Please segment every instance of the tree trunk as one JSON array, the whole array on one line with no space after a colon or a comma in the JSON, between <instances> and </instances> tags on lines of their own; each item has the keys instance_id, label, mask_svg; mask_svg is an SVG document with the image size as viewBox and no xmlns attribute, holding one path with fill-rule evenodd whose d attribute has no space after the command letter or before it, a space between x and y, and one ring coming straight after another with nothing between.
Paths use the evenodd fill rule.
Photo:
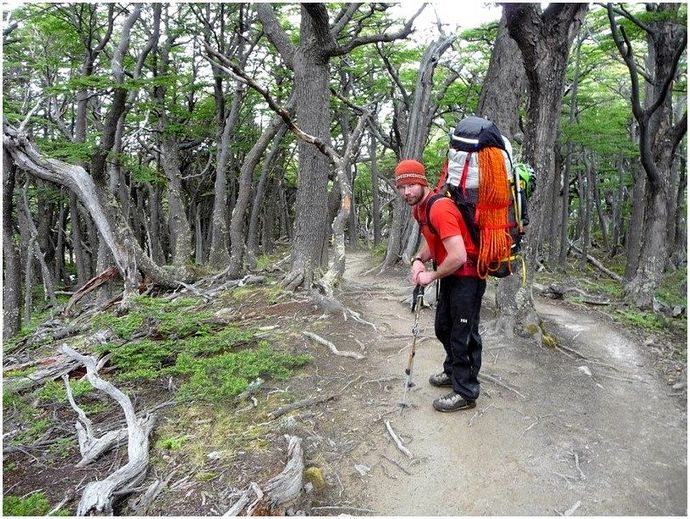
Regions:
<instances>
[{"instance_id":1,"label":"tree trunk","mask_svg":"<svg viewBox=\"0 0 690 519\"><path fill-rule=\"evenodd\" d=\"M632 280L638 267L642 245L642 238L643 234L640 230L644 227L645 217L645 194L647 183L646 177L641 167L634 165L632 171L634 180L632 198L632 208L630 220L626 233L626 266L624 274L624 278L627 282Z\"/></svg>"},{"instance_id":2,"label":"tree trunk","mask_svg":"<svg viewBox=\"0 0 690 519\"><path fill-rule=\"evenodd\" d=\"M496 39L494 43L488 69L482 85L477 108L476 115L493 121L501 132L505 136L511 141L520 133L520 109L527 87L527 78L522 60L516 58L520 51L518 45L508 32L505 12L500 21Z\"/></svg>"},{"instance_id":3,"label":"tree trunk","mask_svg":"<svg viewBox=\"0 0 690 519\"><path fill-rule=\"evenodd\" d=\"M268 190L273 183L269 183L269 175L276 157L281 151L281 144L287 132L287 126L283 123L275 137L270 151L263 164L261 174L256 189L251 211L247 235L247 262L250 269L254 269L256 265L256 259L259 248L259 221L261 213Z\"/></svg>"},{"instance_id":4,"label":"tree trunk","mask_svg":"<svg viewBox=\"0 0 690 519\"><path fill-rule=\"evenodd\" d=\"M77 196L73 191L70 195L70 213L71 235L72 247L77 273L77 279L76 288L83 286L91 277L90 261L84 248L83 243L83 236L80 223L80 219Z\"/></svg>"},{"instance_id":5,"label":"tree trunk","mask_svg":"<svg viewBox=\"0 0 690 519\"><path fill-rule=\"evenodd\" d=\"M226 172L231 152L230 148L234 138L235 131L238 125L241 105L244 98L245 90L241 87L241 83L237 81L231 108L225 120L218 144L219 148L216 167L216 178L214 188L214 201L211 219L211 240L209 258L209 264L216 268L225 267L230 260L230 255L228 251L228 234L227 219L228 215L227 192L227 179Z\"/></svg>"},{"instance_id":6,"label":"tree trunk","mask_svg":"<svg viewBox=\"0 0 690 519\"><path fill-rule=\"evenodd\" d=\"M516 58L519 52L518 46L508 33L505 12L501 18L488 69L482 84L476 115L492 120L506 137L512 141L519 133L519 120L520 108L527 84L527 79L522 60ZM509 337L513 337L518 309L517 299L520 292L522 264L517 262L513 275L499 280L494 301L499 312L494 327Z\"/></svg>"},{"instance_id":7,"label":"tree trunk","mask_svg":"<svg viewBox=\"0 0 690 519\"><path fill-rule=\"evenodd\" d=\"M5 122L4 127L4 145L11 156L14 163L20 168L35 176L63 186L74 192L87 209L100 233L108 245L118 268L123 278L131 283L136 276L136 271L138 267L155 282L163 286L175 287L179 286L178 281L189 281L193 276L185 269L164 269L153 263L139 246L135 239L131 229L120 213L118 203L106 187L96 184L81 166L72 165L53 159L45 159L33 144Z\"/></svg>"},{"instance_id":8,"label":"tree trunk","mask_svg":"<svg viewBox=\"0 0 690 519\"><path fill-rule=\"evenodd\" d=\"M5 340L15 335L21 328L21 264L19 252L14 239L13 197L14 193L16 170L7 149L3 146L3 221L3 336Z\"/></svg>"},{"instance_id":9,"label":"tree trunk","mask_svg":"<svg viewBox=\"0 0 690 519\"><path fill-rule=\"evenodd\" d=\"M525 141L523 147L523 160L532 165L539 175L540 180L530 200L530 225L526 227L525 254L527 269L527 291L517 296L518 314L525 316L534 312L532 297L532 287L539 249L552 230L552 223L544 220L552 200L545 199L553 192L556 176L554 151L559 123L569 49L578 31L587 8L587 4L551 4L542 12L538 4L503 4L509 33L519 46L527 75L530 96Z\"/></svg>"},{"instance_id":10,"label":"tree trunk","mask_svg":"<svg viewBox=\"0 0 690 519\"><path fill-rule=\"evenodd\" d=\"M280 116L275 116L273 120L262 134L245 158L241 168L237 201L233 210L230 228L231 253L230 257L228 275L232 279L239 277L243 270L243 261L245 249L245 242L244 227L246 219L246 214L251 194L253 173L262 155L281 129L285 126ZM293 101L289 100L286 110L291 111L293 106Z\"/></svg>"},{"instance_id":11,"label":"tree trunk","mask_svg":"<svg viewBox=\"0 0 690 519\"><path fill-rule=\"evenodd\" d=\"M421 160L424 147L428 138L433 115L430 110L432 99L433 76L441 56L452 44L456 40L456 35L442 37L428 46L421 61L418 71L414 98L409 108L409 120L400 159L408 159ZM401 198L394 203L394 212L389 233L389 240L385 259L381 268L386 269L394 265L402 255L403 262L408 262L416 247L419 237L419 226L404 226L411 217L411 210Z\"/></svg>"},{"instance_id":12,"label":"tree trunk","mask_svg":"<svg viewBox=\"0 0 690 519\"><path fill-rule=\"evenodd\" d=\"M287 286L293 288L300 286L310 288L316 279L317 271L323 266L321 254L326 241L326 232L327 224L323 217L327 214L327 184L331 166L327 157L311 144L300 140L298 144L299 164L299 176L295 207L295 231L293 244L292 269L285 281ZM318 31L328 31L327 27L319 26L316 20L308 13L306 8L302 6L300 30L300 45L294 54L294 90L296 105L296 118L301 130L330 144L330 74L327 57L323 53L322 41L319 37Z\"/></svg>"},{"instance_id":13,"label":"tree trunk","mask_svg":"<svg viewBox=\"0 0 690 519\"><path fill-rule=\"evenodd\" d=\"M372 215L373 237L374 246L378 246L381 241L381 212L379 190L378 163L377 159L376 140L372 131L370 134L369 150L371 165L372 199Z\"/></svg>"},{"instance_id":14,"label":"tree trunk","mask_svg":"<svg viewBox=\"0 0 690 519\"><path fill-rule=\"evenodd\" d=\"M67 206L60 201L60 208L56 226L57 236L54 261L54 267L53 276L56 282L62 282L64 285L67 281L67 278L65 270L65 240L66 212Z\"/></svg>"},{"instance_id":15,"label":"tree trunk","mask_svg":"<svg viewBox=\"0 0 690 519\"><path fill-rule=\"evenodd\" d=\"M625 286L625 296L641 308L652 308L655 289L659 287L668 258L668 218L675 218L667 212L674 205L670 197L676 198L677 192L670 192L673 175L673 160L676 149L687 130L687 112L676 122L673 117L672 90L681 58L686 52L687 38L686 21L679 13L679 4L647 4L648 17L644 25L647 34L649 59L654 61L652 77L643 105L641 101L638 65L630 42L615 20L612 4L607 4L607 11L614 41L629 70L632 85L631 94L632 110L640 130L639 148L641 161L647 178L645 193L645 203L646 219L641 229L643 237L639 264L634 276ZM639 24L630 13L623 13L628 18Z\"/></svg>"},{"instance_id":16,"label":"tree trunk","mask_svg":"<svg viewBox=\"0 0 690 519\"><path fill-rule=\"evenodd\" d=\"M192 253L191 244L191 230L186 213L185 205L183 201L183 191L181 179L179 151L177 142L169 137L164 137L161 143L161 153L160 160L167 179L167 189L169 213L169 218L172 252L172 261L174 266L179 267L184 266L191 258ZM165 132L165 128L161 131Z\"/></svg>"}]
</instances>

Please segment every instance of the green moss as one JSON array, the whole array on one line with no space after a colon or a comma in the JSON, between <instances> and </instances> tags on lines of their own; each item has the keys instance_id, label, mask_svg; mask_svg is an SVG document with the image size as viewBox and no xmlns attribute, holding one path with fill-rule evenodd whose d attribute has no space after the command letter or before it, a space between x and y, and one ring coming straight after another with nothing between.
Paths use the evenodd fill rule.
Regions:
<instances>
[{"instance_id":1,"label":"green moss","mask_svg":"<svg viewBox=\"0 0 690 519\"><path fill-rule=\"evenodd\" d=\"M663 302L670 306L676 306L687 307L687 268L681 268L672 273L665 275L663 279L660 287L656 292L656 296Z\"/></svg>"},{"instance_id":2,"label":"green moss","mask_svg":"<svg viewBox=\"0 0 690 519\"><path fill-rule=\"evenodd\" d=\"M658 331L664 329L665 321L662 317L650 312L645 312L632 308L628 308L623 310L619 309L615 311L619 319L623 322L648 331Z\"/></svg>"},{"instance_id":3,"label":"green moss","mask_svg":"<svg viewBox=\"0 0 690 519\"><path fill-rule=\"evenodd\" d=\"M258 348L226 353L211 358L197 358L186 352L179 355L174 366L168 368L165 372L186 378L179 391L178 397L185 400L222 401L235 396L245 390L250 382L260 376L281 379L288 378L293 368L304 365L310 361L311 357L307 355L294 356L271 350L266 343L261 343Z\"/></svg>"},{"instance_id":4,"label":"green moss","mask_svg":"<svg viewBox=\"0 0 690 519\"><path fill-rule=\"evenodd\" d=\"M52 402L67 403L67 396L64 384L62 381L48 381L35 393L39 400L39 401L48 403ZM74 398L76 399L87 394L94 389L86 379L83 380L71 380L70 384Z\"/></svg>"},{"instance_id":5,"label":"green moss","mask_svg":"<svg viewBox=\"0 0 690 519\"><path fill-rule=\"evenodd\" d=\"M156 443L156 448L164 450L179 450L182 446L188 439L188 435L181 435L183 436L160 438Z\"/></svg>"},{"instance_id":6,"label":"green moss","mask_svg":"<svg viewBox=\"0 0 690 519\"><path fill-rule=\"evenodd\" d=\"M50 504L45 496L42 492L37 492L25 497L9 496L5 496L3 500L3 515L8 516L44 516L51 508Z\"/></svg>"},{"instance_id":7,"label":"green moss","mask_svg":"<svg viewBox=\"0 0 690 519\"><path fill-rule=\"evenodd\" d=\"M119 337L126 340L130 340L136 332L146 326L154 327L158 334L165 338L178 338L193 335L202 335L210 332L210 326L205 322L212 317L212 312L205 312L193 311L192 307L198 304L198 300L187 298L179 298L173 301L168 301L163 298L147 297L139 296L133 300L131 309L126 315L120 316L110 313L101 313L93 319L92 323L95 329L110 328Z\"/></svg>"}]
</instances>

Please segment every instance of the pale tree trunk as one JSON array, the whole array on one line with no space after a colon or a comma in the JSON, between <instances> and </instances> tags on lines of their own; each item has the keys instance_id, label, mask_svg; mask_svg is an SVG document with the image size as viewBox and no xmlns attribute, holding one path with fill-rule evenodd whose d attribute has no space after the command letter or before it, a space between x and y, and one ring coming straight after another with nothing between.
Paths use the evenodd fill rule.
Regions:
<instances>
[{"instance_id":1,"label":"pale tree trunk","mask_svg":"<svg viewBox=\"0 0 690 519\"><path fill-rule=\"evenodd\" d=\"M211 220L211 240L209 258L209 264L213 267L217 268L226 266L230 260L230 255L228 251L228 233L227 222L228 214L227 191L227 169L231 151L230 147L234 139L234 135L238 125L241 105L245 95L245 90L238 80L235 90L230 110L225 120L218 144L219 148L216 167L216 178L214 186L214 202Z\"/></svg>"},{"instance_id":2,"label":"pale tree trunk","mask_svg":"<svg viewBox=\"0 0 690 519\"><path fill-rule=\"evenodd\" d=\"M503 4L509 33L520 49L527 76L530 94L526 132L523 148L523 160L532 165L539 175L539 182L530 200L530 224L526 229L526 243L525 252L527 276L527 285L517 297L518 319L529 318L534 312L532 289L539 248L552 229L551 222L546 222L545 217L552 201L545 198L553 192L556 176L554 151L559 123L569 49L578 31L587 8L587 4L550 4L543 12L538 4Z\"/></svg>"},{"instance_id":3,"label":"pale tree trunk","mask_svg":"<svg viewBox=\"0 0 690 519\"><path fill-rule=\"evenodd\" d=\"M98 231L103 237L109 247L119 271L124 279L131 284L136 284L137 268L139 268L155 282L163 286L175 287L179 286L178 281L189 281L192 277L186 269L161 268L150 260L135 240L133 232L119 210L118 204L107 188L101 184L97 184L94 180L81 166L71 165L57 160L44 158L38 149L12 127L4 123L4 145L17 167L39 178L61 185L74 192L78 198L84 205L93 219Z\"/></svg>"},{"instance_id":4,"label":"pale tree trunk","mask_svg":"<svg viewBox=\"0 0 690 519\"><path fill-rule=\"evenodd\" d=\"M442 37L427 48L419 66L414 96L407 108L409 120L400 159L408 159L421 160L424 147L428 138L431 124L437 105L432 100L433 76L441 56L455 41L456 35ZM401 256L404 263L408 262L416 250L419 239L419 227L415 220L411 226L404 225L411 217L411 210L400 196L394 202L394 208L386 256L381 267L382 271L394 265Z\"/></svg>"},{"instance_id":5,"label":"pale tree trunk","mask_svg":"<svg viewBox=\"0 0 690 519\"><path fill-rule=\"evenodd\" d=\"M687 211L687 189L686 185L687 179L687 165L683 158L686 154L682 154L678 161L680 164L679 168L681 172L677 188L677 193L675 227L675 233L673 237L674 246L671 255L671 261L677 267L683 264L687 259L687 237L685 211L679 210L684 207Z\"/></svg>"},{"instance_id":6,"label":"pale tree trunk","mask_svg":"<svg viewBox=\"0 0 690 519\"><path fill-rule=\"evenodd\" d=\"M253 173L266 149L285 125L281 116L275 116L273 120L262 134L245 158L241 168L237 201L233 210L230 228L231 252L227 275L231 278L238 278L243 270L243 261L245 249L245 237L244 232L247 210L251 194ZM290 113L295 105L292 98L287 105L286 110Z\"/></svg>"},{"instance_id":7,"label":"pale tree trunk","mask_svg":"<svg viewBox=\"0 0 690 519\"><path fill-rule=\"evenodd\" d=\"M260 217L267 191L272 184L270 181L270 173L277 155L281 152L281 144L287 132L287 127L281 120L281 127L273 139L272 147L264 161L260 177L257 184L252 205L247 234L247 263L250 270L255 268L259 247L259 231Z\"/></svg>"},{"instance_id":8,"label":"pale tree trunk","mask_svg":"<svg viewBox=\"0 0 690 519\"><path fill-rule=\"evenodd\" d=\"M21 261L14 237L13 198L16 176L15 168L7 149L3 146L3 218L2 222L3 226L3 336L5 340L15 335L21 328L21 315L20 311L21 301Z\"/></svg>"},{"instance_id":9,"label":"pale tree trunk","mask_svg":"<svg viewBox=\"0 0 690 519\"><path fill-rule=\"evenodd\" d=\"M640 308L652 308L655 290L660 286L668 257L667 226L668 218L676 218L667 211L673 206L670 197L676 197L678 193L670 192L673 173L673 160L675 151L687 129L687 112L674 124L672 101L672 89L681 57L686 51L687 38L686 21L679 16L679 4L647 4L648 18L643 25L647 33L649 53L654 58L653 81L643 104L640 95L639 72L632 46L625 33L615 20L613 4L607 4L607 11L614 40L629 70L632 85L631 94L632 110L640 130L639 148L641 161L647 177L647 185L645 191L645 222L640 230L643 234L639 264L634 276L624 287L627 298ZM641 25L630 13L615 11L619 14Z\"/></svg>"},{"instance_id":10,"label":"pale tree trunk","mask_svg":"<svg viewBox=\"0 0 690 519\"><path fill-rule=\"evenodd\" d=\"M191 260L191 229L186 213L181 179L179 146L172 134L168 131L169 121L166 108L166 86L159 85L154 88L154 97L159 110L159 129L161 136L159 161L167 179L167 191L172 257L173 266L181 267ZM170 67L170 50L175 41L176 36L169 35L160 49L160 74L168 74Z\"/></svg>"},{"instance_id":11,"label":"pale tree trunk","mask_svg":"<svg viewBox=\"0 0 690 519\"><path fill-rule=\"evenodd\" d=\"M374 246L377 246L381 241L381 213L379 189L378 164L377 157L376 140L372 131L370 134L369 147L371 166L372 198L372 216L373 238Z\"/></svg>"}]
</instances>

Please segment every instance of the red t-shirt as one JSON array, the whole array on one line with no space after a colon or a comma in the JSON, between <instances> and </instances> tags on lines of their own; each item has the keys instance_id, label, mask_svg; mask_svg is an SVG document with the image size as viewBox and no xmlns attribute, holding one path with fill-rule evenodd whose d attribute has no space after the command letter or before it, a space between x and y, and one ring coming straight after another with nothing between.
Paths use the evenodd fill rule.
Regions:
<instances>
[{"instance_id":1,"label":"red t-shirt","mask_svg":"<svg viewBox=\"0 0 690 519\"><path fill-rule=\"evenodd\" d=\"M432 232L426 221L426 209L429 199L434 193L430 193L413 211L414 218L419 222L421 231L431 252L432 258L438 266L447 258L447 252L443 243L444 239L458 235L462 236L467 253L467 262L452 275L463 277L477 277L476 260L479 251L472 240L463 218L453 200L447 197L441 198L435 201L432 206L429 215L430 222L436 232Z\"/></svg>"}]
</instances>

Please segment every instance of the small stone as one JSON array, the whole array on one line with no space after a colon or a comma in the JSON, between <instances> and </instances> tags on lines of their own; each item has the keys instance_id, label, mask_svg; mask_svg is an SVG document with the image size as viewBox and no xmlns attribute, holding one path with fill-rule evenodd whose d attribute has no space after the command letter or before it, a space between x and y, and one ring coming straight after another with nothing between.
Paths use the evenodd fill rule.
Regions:
<instances>
[{"instance_id":1,"label":"small stone","mask_svg":"<svg viewBox=\"0 0 690 519\"><path fill-rule=\"evenodd\" d=\"M592 377L592 373L590 369L586 366L581 366L577 368L577 369L586 375Z\"/></svg>"},{"instance_id":2,"label":"small stone","mask_svg":"<svg viewBox=\"0 0 690 519\"><path fill-rule=\"evenodd\" d=\"M672 386L672 389L677 390L683 389L687 387L687 382L685 381L681 381L679 382L678 382Z\"/></svg>"},{"instance_id":3,"label":"small stone","mask_svg":"<svg viewBox=\"0 0 690 519\"><path fill-rule=\"evenodd\" d=\"M213 451L208 454L207 457L210 460L217 460L221 458L222 456L222 451Z\"/></svg>"},{"instance_id":4,"label":"small stone","mask_svg":"<svg viewBox=\"0 0 690 519\"><path fill-rule=\"evenodd\" d=\"M360 464L356 464L354 467L361 476L365 476L371 469L371 467L364 465Z\"/></svg>"}]
</instances>

